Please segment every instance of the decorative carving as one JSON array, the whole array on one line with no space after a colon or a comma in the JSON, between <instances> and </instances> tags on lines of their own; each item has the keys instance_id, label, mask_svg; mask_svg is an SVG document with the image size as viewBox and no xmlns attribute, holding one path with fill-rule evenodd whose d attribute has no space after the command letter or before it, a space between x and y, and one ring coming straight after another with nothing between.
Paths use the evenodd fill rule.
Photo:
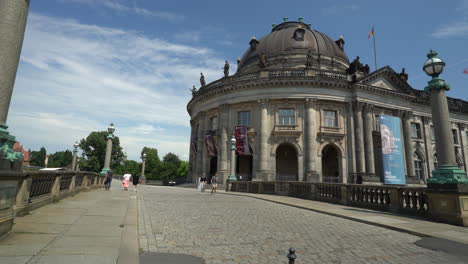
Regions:
<instances>
[{"instance_id":1,"label":"decorative carving","mask_svg":"<svg viewBox=\"0 0 468 264\"><path fill-rule=\"evenodd\" d=\"M319 99L315 98L307 97L309 98L305 98L305 105L308 109L309 108L316 106L318 102L318 100Z\"/></svg>"},{"instance_id":2,"label":"decorative carving","mask_svg":"<svg viewBox=\"0 0 468 264\"><path fill-rule=\"evenodd\" d=\"M411 118L412 114L412 112L407 110L398 109L397 111L398 115L399 116L403 119L406 120Z\"/></svg>"},{"instance_id":3,"label":"decorative carving","mask_svg":"<svg viewBox=\"0 0 468 264\"><path fill-rule=\"evenodd\" d=\"M362 102L356 101L355 101L351 104L353 104L353 107L355 111L362 111L366 104Z\"/></svg>"},{"instance_id":4,"label":"decorative carving","mask_svg":"<svg viewBox=\"0 0 468 264\"><path fill-rule=\"evenodd\" d=\"M306 63L305 65L307 69L312 67L313 63L313 59L312 52L313 51L309 50L306 58Z\"/></svg>"},{"instance_id":5,"label":"decorative carving","mask_svg":"<svg viewBox=\"0 0 468 264\"><path fill-rule=\"evenodd\" d=\"M374 107L374 105L368 103L364 103L366 104L363 104L363 111L367 112L367 113L371 112L369 113L373 113Z\"/></svg>"},{"instance_id":6,"label":"decorative carving","mask_svg":"<svg viewBox=\"0 0 468 264\"><path fill-rule=\"evenodd\" d=\"M267 56L264 52L260 55L259 53L259 66L262 68L266 68L268 65L268 58Z\"/></svg>"},{"instance_id":7,"label":"decorative carving","mask_svg":"<svg viewBox=\"0 0 468 264\"><path fill-rule=\"evenodd\" d=\"M227 77L229 76L229 70L230 66L227 60L226 59L225 64L223 68L224 72L224 76Z\"/></svg>"},{"instance_id":8,"label":"decorative carving","mask_svg":"<svg viewBox=\"0 0 468 264\"><path fill-rule=\"evenodd\" d=\"M261 108L267 108L269 105L269 100L267 99L260 99L258 101L257 99L257 103L260 105Z\"/></svg>"},{"instance_id":9,"label":"decorative carving","mask_svg":"<svg viewBox=\"0 0 468 264\"><path fill-rule=\"evenodd\" d=\"M350 64L349 68L346 71L347 74L353 74L357 72L362 72L367 74L370 72L370 68L368 64L363 65L359 60L360 58L358 55Z\"/></svg>"},{"instance_id":10,"label":"decorative carving","mask_svg":"<svg viewBox=\"0 0 468 264\"><path fill-rule=\"evenodd\" d=\"M333 143L343 146L343 142L345 135L346 134L337 133L319 132L318 135L318 139L321 144L324 143L328 142L329 143Z\"/></svg>"},{"instance_id":11,"label":"decorative carving","mask_svg":"<svg viewBox=\"0 0 468 264\"><path fill-rule=\"evenodd\" d=\"M14 162L15 160L19 160L23 157L21 152L16 152L8 145L10 144L5 143L4 145L0 147L0 157L10 161L10 162Z\"/></svg>"},{"instance_id":12,"label":"decorative carving","mask_svg":"<svg viewBox=\"0 0 468 264\"><path fill-rule=\"evenodd\" d=\"M203 88L206 84L205 79L205 78L203 74L204 73L200 73L200 83Z\"/></svg>"}]
</instances>

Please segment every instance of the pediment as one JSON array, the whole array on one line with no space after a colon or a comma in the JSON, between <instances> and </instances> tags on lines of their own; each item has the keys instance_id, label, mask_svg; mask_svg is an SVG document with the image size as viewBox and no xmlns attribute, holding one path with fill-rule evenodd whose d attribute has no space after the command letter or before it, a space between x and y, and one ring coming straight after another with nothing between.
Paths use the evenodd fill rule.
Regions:
<instances>
[{"instance_id":1,"label":"pediment","mask_svg":"<svg viewBox=\"0 0 468 264\"><path fill-rule=\"evenodd\" d=\"M388 66L387 66L375 71L370 73L358 81L358 83L368 85L375 87L389 90L403 93L408 94L414 94L414 89L404 80L400 77L401 76Z\"/></svg>"}]
</instances>

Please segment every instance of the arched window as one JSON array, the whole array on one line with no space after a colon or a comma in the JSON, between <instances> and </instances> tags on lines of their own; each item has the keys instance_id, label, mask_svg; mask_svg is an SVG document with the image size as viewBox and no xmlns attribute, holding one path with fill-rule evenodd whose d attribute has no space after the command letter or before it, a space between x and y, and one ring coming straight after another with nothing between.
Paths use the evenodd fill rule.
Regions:
<instances>
[{"instance_id":1,"label":"arched window","mask_svg":"<svg viewBox=\"0 0 468 264\"><path fill-rule=\"evenodd\" d=\"M305 30L301 28L298 28L294 33L293 38L297 41L304 41Z\"/></svg>"},{"instance_id":2,"label":"arched window","mask_svg":"<svg viewBox=\"0 0 468 264\"><path fill-rule=\"evenodd\" d=\"M415 174L418 179L423 179L424 177L423 162L421 157L416 151L414 154L414 162Z\"/></svg>"}]
</instances>

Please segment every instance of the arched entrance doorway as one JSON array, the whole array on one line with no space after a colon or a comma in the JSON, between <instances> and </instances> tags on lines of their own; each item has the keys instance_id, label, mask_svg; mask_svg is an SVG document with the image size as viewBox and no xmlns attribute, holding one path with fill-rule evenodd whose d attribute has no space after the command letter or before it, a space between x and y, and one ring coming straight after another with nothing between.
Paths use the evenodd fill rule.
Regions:
<instances>
[{"instance_id":1,"label":"arched entrance doorway","mask_svg":"<svg viewBox=\"0 0 468 264\"><path fill-rule=\"evenodd\" d=\"M298 181L298 157L296 149L292 145L288 144L281 144L276 150L276 177L277 181Z\"/></svg>"},{"instance_id":2,"label":"arched entrance doorway","mask_svg":"<svg viewBox=\"0 0 468 264\"><path fill-rule=\"evenodd\" d=\"M329 183L339 183L340 181L340 174L339 153L336 147L330 144L326 146L325 146L322 151L322 182Z\"/></svg>"},{"instance_id":3,"label":"arched entrance doorway","mask_svg":"<svg viewBox=\"0 0 468 264\"><path fill-rule=\"evenodd\" d=\"M236 173L238 180L247 181L251 181L252 179L253 163L253 154L252 150L249 145L249 147L250 155L240 155L236 154Z\"/></svg>"},{"instance_id":4,"label":"arched entrance doorway","mask_svg":"<svg viewBox=\"0 0 468 264\"><path fill-rule=\"evenodd\" d=\"M208 178L208 182L211 182L212 175L213 177L217 172L217 165L218 161L217 157L211 157L210 160L210 166Z\"/></svg>"}]
</instances>

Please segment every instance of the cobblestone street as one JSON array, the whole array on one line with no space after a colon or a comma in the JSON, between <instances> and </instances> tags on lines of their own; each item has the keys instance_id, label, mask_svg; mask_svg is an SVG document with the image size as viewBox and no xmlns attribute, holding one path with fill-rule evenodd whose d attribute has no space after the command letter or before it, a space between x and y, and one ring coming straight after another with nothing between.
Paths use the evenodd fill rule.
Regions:
<instances>
[{"instance_id":1,"label":"cobblestone street","mask_svg":"<svg viewBox=\"0 0 468 264\"><path fill-rule=\"evenodd\" d=\"M140 245L142 251L182 254L192 255L201 257L208 263L287 263L287 250L291 247L296 248L297 259L296 263L466 263L459 258L439 251L433 251L413 245L420 237L292 207L246 197L219 194L213 195L199 193L192 189L165 187L142 186L138 194L139 198L138 204Z\"/></svg>"}]
</instances>

